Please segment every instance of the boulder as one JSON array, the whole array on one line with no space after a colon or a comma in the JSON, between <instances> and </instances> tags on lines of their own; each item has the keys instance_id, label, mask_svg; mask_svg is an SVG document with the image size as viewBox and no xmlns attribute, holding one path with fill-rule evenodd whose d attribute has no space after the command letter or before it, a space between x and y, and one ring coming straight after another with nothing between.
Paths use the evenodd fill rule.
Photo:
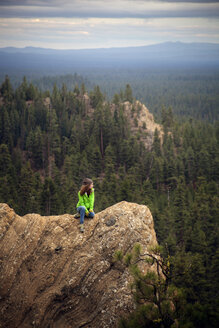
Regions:
<instances>
[{"instance_id":1,"label":"boulder","mask_svg":"<svg viewBox=\"0 0 219 328\"><path fill-rule=\"evenodd\" d=\"M131 250L136 243L140 243L144 252L157 244L152 215L147 206L130 203L124 201L110 207L95 215L94 219L85 219L85 233L79 233L79 220L75 219L73 215L66 214L57 216L41 216L37 214L28 214L22 217L18 215L6 204L0 204L0 308L0 327L17 328L34 327L66 328L93 327L101 328L116 327L120 317L131 311L134 305L129 285L131 278L128 268L124 271L114 260L115 251L121 250L125 253ZM148 265L145 263L145 271Z\"/></svg>"}]
</instances>

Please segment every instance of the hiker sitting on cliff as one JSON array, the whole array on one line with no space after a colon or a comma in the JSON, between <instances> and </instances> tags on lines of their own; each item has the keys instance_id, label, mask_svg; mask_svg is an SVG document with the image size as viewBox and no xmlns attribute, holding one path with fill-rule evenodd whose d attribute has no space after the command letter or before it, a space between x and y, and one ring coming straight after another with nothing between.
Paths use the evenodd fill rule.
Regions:
<instances>
[{"instance_id":1,"label":"hiker sitting on cliff","mask_svg":"<svg viewBox=\"0 0 219 328\"><path fill-rule=\"evenodd\" d=\"M80 191L78 192L78 196L79 200L77 204L77 212L80 213L80 231L83 232L84 232L84 218L86 214L86 217L93 218L95 214L93 210L94 204L94 193L93 182L91 179L87 178L85 178L82 183L82 185Z\"/></svg>"}]
</instances>

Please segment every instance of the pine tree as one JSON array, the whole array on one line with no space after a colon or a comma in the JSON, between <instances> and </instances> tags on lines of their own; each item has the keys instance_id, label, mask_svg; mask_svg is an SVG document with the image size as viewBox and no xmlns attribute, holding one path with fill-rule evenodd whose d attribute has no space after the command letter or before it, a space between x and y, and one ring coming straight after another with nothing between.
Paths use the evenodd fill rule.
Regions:
<instances>
[{"instance_id":1,"label":"pine tree","mask_svg":"<svg viewBox=\"0 0 219 328\"><path fill-rule=\"evenodd\" d=\"M159 133L157 129L155 129L154 136L153 144L152 149L156 155L157 156L161 156L161 141L160 143Z\"/></svg>"},{"instance_id":2,"label":"pine tree","mask_svg":"<svg viewBox=\"0 0 219 328\"><path fill-rule=\"evenodd\" d=\"M144 200L144 204L148 206L151 210L152 206L154 197L155 197L155 193L150 181L148 180L150 179L148 179L144 181L142 188L143 188Z\"/></svg>"},{"instance_id":3,"label":"pine tree","mask_svg":"<svg viewBox=\"0 0 219 328\"><path fill-rule=\"evenodd\" d=\"M1 111L1 134L0 139L1 143L5 143L11 151L13 144L13 140L11 130L11 125L10 121L9 114L5 106L4 106Z\"/></svg>"},{"instance_id":4,"label":"pine tree","mask_svg":"<svg viewBox=\"0 0 219 328\"><path fill-rule=\"evenodd\" d=\"M119 105L120 99L119 95L117 94L115 94L113 99L113 103L116 105Z\"/></svg>"},{"instance_id":5,"label":"pine tree","mask_svg":"<svg viewBox=\"0 0 219 328\"><path fill-rule=\"evenodd\" d=\"M186 189L185 182L183 177L180 177L178 181L178 182L174 197L174 205L175 225L175 231L177 239L177 243L182 246L186 245L185 244L185 236L187 224L187 219L189 214L187 210L186 197Z\"/></svg>"},{"instance_id":6,"label":"pine tree","mask_svg":"<svg viewBox=\"0 0 219 328\"><path fill-rule=\"evenodd\" d=\"M132 90L131 86L128 84L127 83L126 88L124 94L124 101L130 101L128 102L133 103L133 99Z\"/></svg>"},{"instance_id":7,"label":"pine tree","mask_svg":"<svg viewBox=\"0 0 219 328\"><path fill-rule=\"evenodd\" d=\"M35 211L36 205L36 191L34 187L35 180L33 171L32 170L30 164L30 162L28 162L22 167L21 172L19 186L20 209L20 214L22 215Z\"/></svg>"},{"instance_id":8,"label":"pine tree","mask_svg":"<svg viewBox=\"0 0 219 328\"><path fill-rule=\"evenodd\" d=\"M11 206L16 210L18 209L18 201L17 184L18 186L15 169L12 163L11 155L10 154L7 145L1 143L0 148L0 169L1 167L0 174L0 202L4 202Z\"/></svg>"},{"instance_id":9,"label":"pine tree","mask_svg":"<svg viewBox=\"0 0 219 328\"><path fill-rule=\"evenodd\" d=\"M162 158L160 157L154 157L149 177L152 184L153 188L159 190L161 186L163 183L163 174L164 162Z\"/></svg>"},{"instance_id":10,"label":"pine tree","mask_svg":"<svg viewBox=\"0 0 219 328\"><path fill-rule=\"evenodd\" d=\"M8 74L7 76L6 74L5 79L0 88L0 92L2 96L6 102L11 102L13 98L13 90Z\"/></svg>"},{"instance_id":11,"label":"pine tree","mask_svg":"<svg viewBox=\"0 0 219 328\"><path fill-rule=\"evenodd\" d=\"M26 93L26 100L32 100L36 99L38 91L37 93L37 90L31 82L27 88Z\"/></svg>"},{"instance_id":12,"label":"pine tree","mask_svg":"<svg viewBox=\"0 0 219 328\"><path fill-rule=\"evenodd\" d=\"M76 94L77 97L80 93L80 90L78 86L78 84L76 84L73 92Z\"/></svg>"},{"instance_id":13,"label":"pine tree","mask_svg":"<svg viewBox=\"0 0 219 328\"><path fill-rule=\"evenodd\" d=\"M124 318L120 321L119 328L123 327L130 328L134 327L139 328L149 327L154 328L171 328L176 327L176 323L183 312L184 303L184 299L182 291L171 284L172 275L170 269L170 262L171 258L163 259L158 249L153 249L154 255L152 251L141 254L141 248L139 244L136 244L132 252L123 256L119 250L115 254L115 259L119 262L121 266L125 264L129 269L133 277L133 282L131 286L132 294L133 294L136 305L134 312L129 316L128 320ZM141 262L147 262L151 267L155 265L154 269L149 270L145 273L141 271L139 264Z\"/></svg>"},{"instance_id":14,"label":"pine tree","mask_svg":"<svg viewBox=\"0 0 219 328\"><path fill-rule=\"evenodd\" d=\"M81 154L80 160L79 173L80 180L83 180L83 178L89 176L90 169L89 168L89 163L88 159L89 153L88 156L84 150Z\"/></svg>"},{"instance_id":15,"label":"pine tree","mask_svg":"<svg viewBox=\"0 0 219 328\"><path fill-rule=\"evenodd\" d=\"M95 107L101 106L104 99L104 97L100 90L100 88L98 85L94 87L94 91L90 93L90 95L91 103L92 107L97 108Z\"/></svg>"},{"instance_id":16,"label":"pine tree","mask_svg":"<svg viewBox=\"0 0 219 328\"><path fill-rule=\"evenodd\" d=\"M197 169L196 165L195 156L193 149L189 146L187 151L185 161L185 175L187 183L194 182L197 174Z\"/></svg>"},{"instance_id":17,"label":"pine tree","mask_svg":"<svg viewBox=\"0 0 219 328\"><path fill-rule=\"evenodd\" d=\"M60 197L58 187L50 177L48 177L47 179L46 177L43 187L41 197L41 202L42 214L45 215L50 215L54 214L57 215L63 213L63 208Z\"/></svg>"}]
</instances>

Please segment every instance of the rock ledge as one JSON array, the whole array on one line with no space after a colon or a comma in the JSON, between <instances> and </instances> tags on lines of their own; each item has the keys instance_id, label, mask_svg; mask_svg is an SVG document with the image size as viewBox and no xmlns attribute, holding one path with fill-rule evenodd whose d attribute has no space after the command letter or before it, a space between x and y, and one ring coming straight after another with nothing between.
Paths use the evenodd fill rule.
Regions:
<instances>
[{"instance_id":1,"label":"rock ledge","mask_svg":"<svg viewBox=\"0 0 219 328\"><path fill-rule=\"evenodd\" d=\"M17 328L34 327L67 328L92 327L103 328L116 327L119 317L133 309L133 303L129 288L130 276L128 271L123 272L113 263L113 256L116 250L122 250L124 253L131 250L135 243L141 243L143 251L157 244L153 223L153 219L149 209L145 206L123 201L110 207L95 215L94 220L85 220L85 233L81 234L78 228L78 221L73 216L68 214L57 216L44 217L36 214L28 214L23 217L18 216L7 204L0 204L0 245L1 249L0 260L1 264L0 273L0 327Z\"/></svg>"}]
</instances>

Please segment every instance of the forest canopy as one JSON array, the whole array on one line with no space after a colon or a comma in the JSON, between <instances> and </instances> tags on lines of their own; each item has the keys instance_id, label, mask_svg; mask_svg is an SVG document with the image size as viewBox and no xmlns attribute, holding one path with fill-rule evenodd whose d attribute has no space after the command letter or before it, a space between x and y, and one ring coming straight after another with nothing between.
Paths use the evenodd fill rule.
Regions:
<instances>
[{"instance_id":1,"label":"forest canopy","mask_svg":"<svg viewBox=\"0 0 219 328\"><path fill-rule=\"evenodd\" d=\"M211 92L204 83L199 89L205 92L194 94L194 98L188 99L178 93L173 101L174 107L179 101L183 107L187 102L200 102L199 106L206 109L200 114L190 112L192 119L180 119L181 109L174 111L171 106L167 106L157 103L156 107L163 127L163 138L155 131L152 148L148 150L137 136L131 133L129 123L124 113L123 101L135 102L133 90L129 84L112 96L112 102L96 84L93 89L87 90L83 80L76 81L70 90L63 82L61 88L54 84L52 90L41 90L34 84L28 82L26 78L14 89L7 75L0 88L0 201L9 204L18 214L23 215L29 212L35 212L45 215L68 213L76 213L77 192L83 178L87 176L94 180L96 198L95 211L97 212L117 202L124 200L146 205L152 210L158 242L166 248L166 256L174 256L174 270L182 273L184 262L190 262L189 270L183 275L178 275L174 282L179 287L184 289L187 302L186 313L182 327L210 327L216 327L218 301L218 208L219 202L218 191L219 169L219 125L217 120L218 106L218 97L208 96ZM87 113L86 99L88 98L95 114ZM171 96L164 93L163 97L170 102ZM113 102L116 109L113 113L111 107ZM154 93L159 92L159 88L155 88ZM207 120L197 119L207 117Z\"/></svg>"}]
</instances>

